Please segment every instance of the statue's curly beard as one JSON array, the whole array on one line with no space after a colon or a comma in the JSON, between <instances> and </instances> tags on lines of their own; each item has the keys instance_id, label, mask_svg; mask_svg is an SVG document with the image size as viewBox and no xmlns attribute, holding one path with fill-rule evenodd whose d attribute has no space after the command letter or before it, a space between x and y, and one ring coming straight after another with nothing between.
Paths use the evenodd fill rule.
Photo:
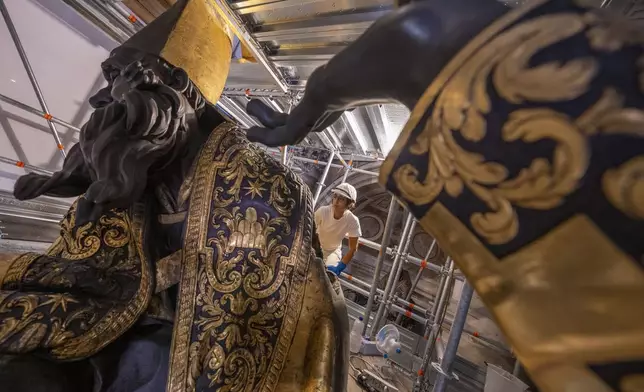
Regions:
<instances>
[{"instance_id":1,"label":"statue's curly beard","mask_svg":"<svg viewBox=\"0 0 644 392\"><path fill-rule=\"evenodd\" d=\"M164 84L156 84L134 88L125 94L122 101L114 102L96 110L82 129L79 143L71 148L62 169L50 177L31 173L19 178L14 189L14 196L21 200L30 199L43 195L62 197L71 197L84 194L77 204L76 225L96 220L106 211L113 208L127 208L142 197L149 183L181 153L187 141L188 120L195 118L195 112L182 92Z\"/></svg>"}]
</instances>

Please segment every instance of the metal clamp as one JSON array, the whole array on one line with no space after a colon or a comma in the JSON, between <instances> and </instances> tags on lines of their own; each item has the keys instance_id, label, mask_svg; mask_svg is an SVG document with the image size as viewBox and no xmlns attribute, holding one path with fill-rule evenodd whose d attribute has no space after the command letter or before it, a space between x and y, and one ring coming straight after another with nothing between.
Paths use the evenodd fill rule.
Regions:
<instances>
[{"instance_id":1,"label":"metal clamp","mask_svg":"<svg viewBox=\"0 0 644 392\"><path fill-rule=\"evenodd\" d=\"M395 257L401 254L400 253L399 250L398 245L394 245L391 249L391 255L393 259L397 258ZM393 268L393 265L392 266Z\"/></svg>"},{"instance_id":2,"label":"metal clamp","mask_svg":"<svg viewBox=\"0 0 644 392\"><path fill-rule=\"evenodd\" d=\"M432 362L431 364L435 371L450 380L453 380L460 381L460 379L458 375L454 372L450 374L445 373L442 368L439 362Z\"/></svg>"}]
</instances>

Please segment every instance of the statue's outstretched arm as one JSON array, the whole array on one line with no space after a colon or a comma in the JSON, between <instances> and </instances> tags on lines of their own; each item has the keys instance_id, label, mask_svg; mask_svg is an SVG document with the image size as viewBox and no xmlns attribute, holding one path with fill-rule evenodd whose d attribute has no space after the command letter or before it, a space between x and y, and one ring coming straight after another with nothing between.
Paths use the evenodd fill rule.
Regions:
<instances>
[{"instance_id":1,"label":"statue's outstretched arm","mask_svg":"<svg viewBox=\"0 0 644 392\"><path fill-rule=\"evenodd\" d=\"M289 115L278 113L257 100L250 100L246 111L257 119L265 126L249 128L247 135L250 140L270 146L291 145L301 142L308 133L321 131L335 122L345 110L367 104L397 101L411 109L440 70L458 50L492 20L507 12L507 7L494 0L485 0L475 7L468 0L452 0L454 1L423 2L411 4L393 12L375 22L367 31L349 46L311 74L302 99Z\"/></svg>"}]
</instances>

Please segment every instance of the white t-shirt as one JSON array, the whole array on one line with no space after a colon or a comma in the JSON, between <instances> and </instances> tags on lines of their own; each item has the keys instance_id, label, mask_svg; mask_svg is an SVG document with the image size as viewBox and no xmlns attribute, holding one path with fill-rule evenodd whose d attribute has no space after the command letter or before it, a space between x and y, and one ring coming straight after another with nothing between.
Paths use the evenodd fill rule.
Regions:
<instances>
[{"instance_id":1,"label":"white t-shirt","mask_svg":"<svg viewBox=\"0 0 644 392\"><path fill-rule=\"evenodd\" d=\"M315 222L321 247L325 251L333 251L341 247L343 239L347 236L350 237L361 237L361 230L359 220L351 211L347 210L340 219L335 219L333 215L333 207L329 205L319 208L315 213Z\"/></svg>"}]
</instances>

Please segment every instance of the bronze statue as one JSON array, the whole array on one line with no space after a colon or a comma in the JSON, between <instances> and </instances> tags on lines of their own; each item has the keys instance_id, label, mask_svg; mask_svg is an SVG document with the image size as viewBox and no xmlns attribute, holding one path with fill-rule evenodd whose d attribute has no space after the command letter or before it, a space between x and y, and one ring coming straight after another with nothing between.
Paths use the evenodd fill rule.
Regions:
<instances>
[{"instance_id":1,"label":"bronze statue","mask_svg":"<svg viewBox=\"0 0 644 392\"><path fill-rule=\"evenodd\" d=\"M0 385L13 391L162 391L342 391L346 389L348 357L348 318L340 290L330 282L320 259L316 259L312 248L313 221L310 191L292 172L252 144L214 109L227 76L231 52L230 38L207 0L179 0L173 7L110 54L102 68L109 85L90 99L95 111L82 130L79 143L71 148L62 170L49 177L33 174L19 178L14 193L20 200L45 195L66 197L80 196L61 223L61 235L46 255L31 253L16 258L3 274L0 298Z\"/></svg>"},{"instance_id":2,"label":"bronze statue","mask_svg":"<svg viewBox=\"0 0 644 392\"><path fill-rule=\"evenodd\" d=\"M297 144L308 132L323 130L347 108L375 102L400 101L413 113L381 169L380 182L403 202L460 267L495 316L525 368L542 391L627 392L644 391L644 135L644 32L627 20L565 0L534 0L513 11L492 0L415 1L380 19L354 43L312 74L301 103L286 117L255 101L246 108L267 127L248 130L249 139L272 145Z\"/></svg>"}]
</instances>

